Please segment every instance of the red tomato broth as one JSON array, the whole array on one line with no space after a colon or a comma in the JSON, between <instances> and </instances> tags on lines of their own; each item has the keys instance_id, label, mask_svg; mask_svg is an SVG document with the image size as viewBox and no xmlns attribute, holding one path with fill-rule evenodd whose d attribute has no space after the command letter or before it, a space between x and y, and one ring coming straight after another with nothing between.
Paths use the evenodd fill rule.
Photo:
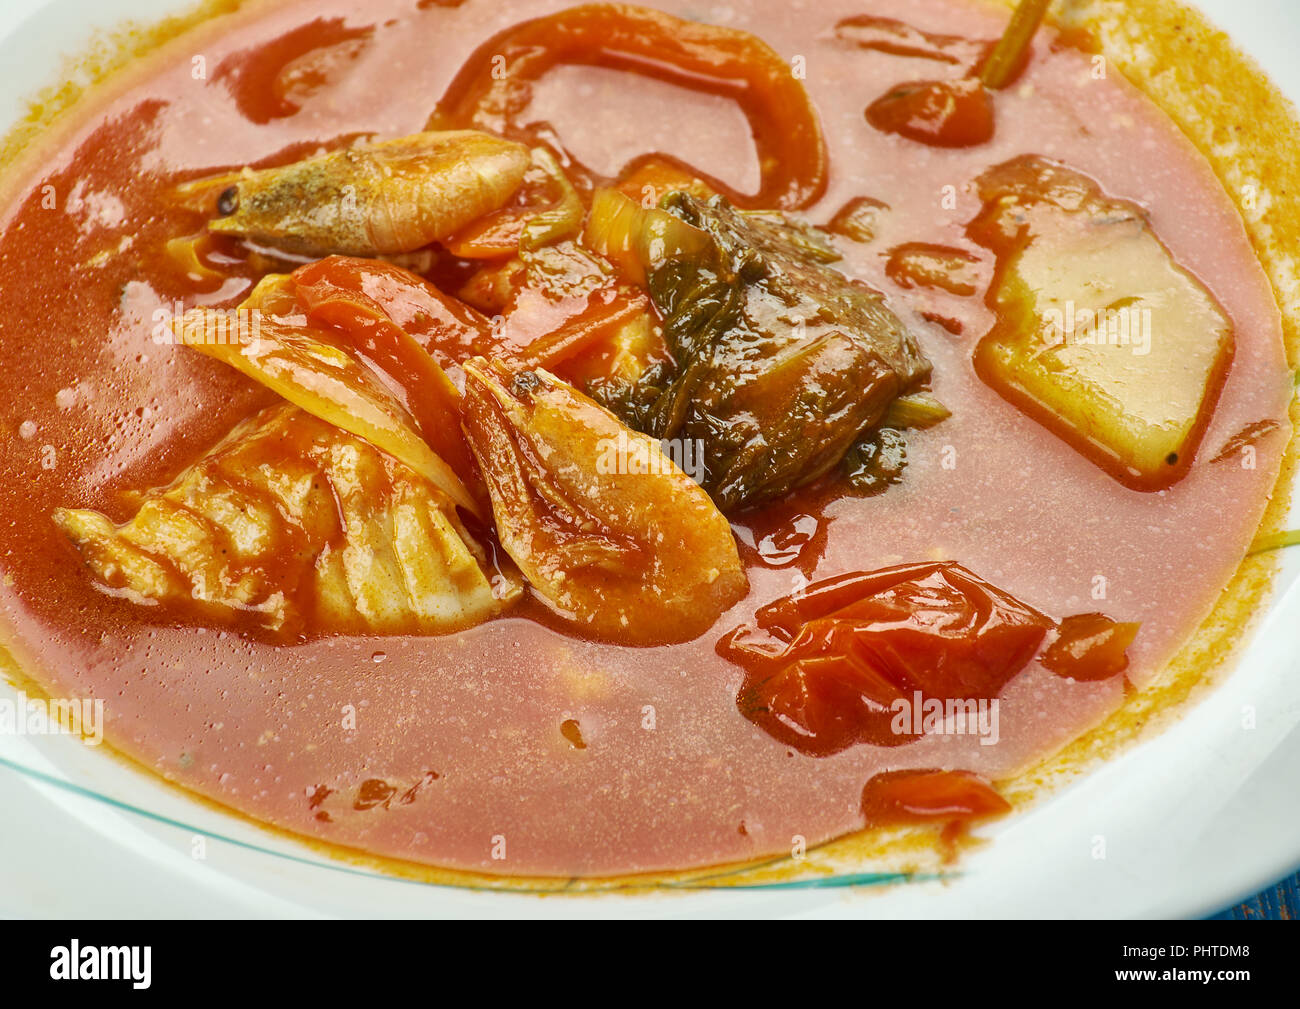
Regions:
<instances>
[{"instance_id":1,"label":"red tomato broth","mask_svg":"<svg viewBox=\"0 0 1300 1009\"><path fill-rule=\"evenodd\" d=\"M1033 663L1001 693L1001 743L937 735L898 748L853 747L829 758L804 757L774 741L736 711L743 671L713 653L719 637L792 589L803 565L746 551L752 592L701 639L682 645L637 651L582 640L532 619L529 610L447 638L324 638L289 648L148 613L96 592L48 517L56 505L99 508L120 521L131 512L122 492L163 483L271 397L231 371L186 350L152 342L153 310L190 293L187 285L133 257L197 226L191 211L160 209L163 193L177 180L364 131L396 136L419 129L464 58L497 30L562 3L469 4L417 12L400 0L372 0L360 16L354 3L290 3L240 21L207 48L211 66L317 19L342 18L368 40L288 115L254 123L222 80L194 81L188 64L158 66L77 129L6 210L0 247L0 356L11 379L0 468L5 574L0 611L14 645L51 693L105 697L110 741L160 774L265 822L375 854L488 872L595 875L703 865L786 851L796 833L816 843L862 826L863 784L884 771L956 767L995 782L1064 744L1122 702L1120 682L1069 682ZM1042 613L1099 611L1140 625L1126 676L1146 683L1211 607L1255 532L1282 448L1288 390L1276 305L1235 213L1209 167L1157 110L1121 80L1089 81L1087 57L1040 42L1023 78L997 97L997 131L988 146L940 152L870 129L861 110L894 83L933 72L935 63L876 53L822 38L838 19L865 11L972 38L996 38L1006 14L962 0L856 0L815 6L736 4L733 24L753 30L786 57L802 53L830 151L830 189L808 216L822 222L855 196L887 202L874 245L841 242L846 269L889 294L935 364L935 393L955 414L933 430L911 433L905 481L872 500L807 498L772 508L816 517L817 578L933 559L953 559ZM1214 292L1236 324L1238 351L1197 462L1183 481L1159 495L1128 491L982 385L969 366L972 344L992 323L982 300L903 290L888 281L882 251L914 241L971 250L962 229L980 208L969 182L990 165L1028 151L1058 158L1148 208L1160 238ZM619 165L645 151L640 123L586 128L581 104L555 112L554 125L586 163ZM677 154L745 189L754 154L705 136ZM1257 470L1205 463L1238 430L1274 418L1280 431L1260 442ZM965 325L960 339L921 321L936 306ZM598 84L634 97L643 82L591 71ZM232 305L248 290L231 282L194 302ZM126 237L135 240L92 271L80 265ZM54 184L60 210L41 208L44 184ZM494 836L507 838L507 859L492 859ZM55 468L41 468L43 446L54 446ZM1106 600L1092 598L1096 577L1106 578ZM696 112L729 108L713 97Z\"/></svg>"}]
</instances>

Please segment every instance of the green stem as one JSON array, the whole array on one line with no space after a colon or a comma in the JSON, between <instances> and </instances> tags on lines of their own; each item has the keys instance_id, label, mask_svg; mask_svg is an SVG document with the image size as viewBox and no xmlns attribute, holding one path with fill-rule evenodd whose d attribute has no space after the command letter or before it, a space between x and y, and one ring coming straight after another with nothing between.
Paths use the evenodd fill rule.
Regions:
<instances>
[{"instance_id":1,"label":"green stem","mask_svg":"<svg viewBox=\"0 0 1300 1009\"><path fill-rule=\"evenodd\" d=\"M1300 545L1300 530L1291 530L1262 535L1256 539L1248 552L1248 557L1288 547Z\"/></svg>"},{"instance_id":2,"label":"green stem","mask_svg":"<svg viewBox=\"0 0 1300 1009\"><path fill-rule=\"evenodd\" d=\"M981 69L980 78L985 87L991 90L999 90L1010 82L1046 13L1052 0L1021 0L1004 34Z\"/></svg>"}]
</instances>

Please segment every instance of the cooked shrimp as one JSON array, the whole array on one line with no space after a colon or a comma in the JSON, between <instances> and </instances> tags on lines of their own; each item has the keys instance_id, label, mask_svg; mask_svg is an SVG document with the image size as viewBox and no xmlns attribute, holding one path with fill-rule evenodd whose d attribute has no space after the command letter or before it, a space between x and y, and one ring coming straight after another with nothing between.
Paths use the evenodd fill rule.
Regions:
<instances>
[{"instance_id":1,"label":"cooked shrimp","mask_svg":"<svg viewBox=\"0 0 1300 1009\"><path fill-rule=\"evenodd\" d=\"M181 200L216 215L207 225L212 232L244 237L256 243L290 253L318 257L334 254L365 256L397 254L419 249L502 207L518 189L532 161L527 146L472 130L421 133L380 143L341 150L275 168L243 171L184 184L178 191Z\"/></svg>"},{"instance_id":2,"label":"cooked shrimp","mask_svg":"<svg viewBox=\"0 0 1300 1009\"><path fill-rule=\"evenodd\" d=\"M687 640L703 632L748 589L730 526L705 492L667 457L660 442L629 429L604 409L543 369L510 374L499 364L476 358L465 364L464 427L489 487L500 542L551 610L600 637L641 645Z\"/></svg>"}]
</instances>

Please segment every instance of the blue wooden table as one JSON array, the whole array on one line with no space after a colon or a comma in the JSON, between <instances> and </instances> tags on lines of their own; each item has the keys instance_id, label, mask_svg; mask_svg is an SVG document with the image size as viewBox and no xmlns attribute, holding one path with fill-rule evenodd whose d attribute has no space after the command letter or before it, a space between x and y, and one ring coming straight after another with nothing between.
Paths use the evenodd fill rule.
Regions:
<instances>
[{"instance_id":1,"label":"blue wooden table","mask_svg":"<svg viewBox=\"0 0 1300 1009\"><path fill-rule=\"evenodd\" d=\"M1300 874L1298 874L1261 893L1249 900L1215 916L1215 920L1300 920Z\"/></svg>"}]
</instances>

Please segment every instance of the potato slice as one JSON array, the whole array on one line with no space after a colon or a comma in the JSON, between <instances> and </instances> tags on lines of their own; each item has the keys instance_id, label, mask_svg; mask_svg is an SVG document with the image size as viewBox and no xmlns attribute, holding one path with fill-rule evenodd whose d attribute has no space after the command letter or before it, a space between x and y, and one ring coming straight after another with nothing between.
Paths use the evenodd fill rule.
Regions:
<instances>
[{"instance_id":1,"label":"potato slice","mask_svg":"<svg viewBox=\"0 0 1300 1009\"><path fill-rule=\"evenodd\" d=\"M1215 403L1234 350L1232 323L1208 289L1175 262L1137 206L1105 197L1089 178L1041 158L1028 157L993 168L979 180L986 210L969 226L971 237L997 252L997 271L987 299L998 320L974 352L977 372L989 385L1129 487L1151 491L1168 487L1186 474Z\"/></svg>"}]
</instances>

